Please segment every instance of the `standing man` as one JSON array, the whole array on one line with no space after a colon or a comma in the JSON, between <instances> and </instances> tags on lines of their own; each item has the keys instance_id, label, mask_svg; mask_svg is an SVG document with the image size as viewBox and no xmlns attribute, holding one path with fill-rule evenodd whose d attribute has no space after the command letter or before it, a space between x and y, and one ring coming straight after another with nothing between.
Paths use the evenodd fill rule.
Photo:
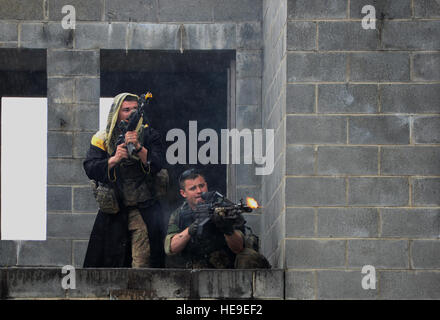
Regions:
<instances>
[{"instance_id":1,"label":"standing man","mask_svg":"<svg viewBox=\"0 0 440 320\"><path fill-rule=\"evenodd\" d=\"M192 269L209 268L217 268L221 269L228 268L271 268L266 258L245 244L245 221L240 213L235 220L222 219L217 216L206 225L203 233L200 238L197 233L201 220L197 213L197 207L205 202L201 195L209 190L203 174L193 169L189 169L181 174L179 181L180 193L185 199L183 205L171 214L165 244L165 251L168 257L168 266Z\"/></svg>"},{"instance_id":2,"label":"standing man","mask_svg":"<svg viewBox=\"0 0 440 320\"><path fill-rule=\"evenodd\" d=\"M94 187L94 193L100 208L91 234L83 267L164 267L163 233L161 210L154 188L155 177L164 165L164 146L159 133L144 122L142 116L134 131L128 131L123 135L118 125L122 121L127 122L131 113L137 111L139 96L129 93L121 93L115 97L108 116L106 131L99 131L92 137L91 144L83 164L87 176L92 180ZM132 144L135 150L132 156L128 155L127 144Z\"/></svg>"}]
</instances>

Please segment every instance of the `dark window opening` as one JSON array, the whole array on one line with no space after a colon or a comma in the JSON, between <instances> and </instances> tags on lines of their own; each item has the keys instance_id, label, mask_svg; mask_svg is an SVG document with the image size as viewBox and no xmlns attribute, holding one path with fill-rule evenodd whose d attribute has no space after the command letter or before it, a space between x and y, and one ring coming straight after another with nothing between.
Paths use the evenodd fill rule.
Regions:
<instances>
[{"instance_id":1,"label":"dark window opening","mask_svg":"<svg viewBox=\"0 0 440 320\"><path fill-rule=\"evenodd\" d=\"M177 181L179 174L189 167L196 167L202 169L205 173L210 190L216 190L227 195L227 164L221 164L220 144L221 140L221 129L227 129L230 124L228 120L228 86L230 81L228 69L235 55L233 51L217 51L213 52L187 51L183 53L164 51L147 51L101 50L100 62L101 66L101 97L112 97L122 92L129 92L139 94L150 91L153 95L148 114L152 127L160 131L167 148L175 142L165 140L168 131L174 128L179 128L186 132L186 143L187 151L186 164L167 165L170 178L170 188L166 201L169 205L168 214L184 201L180 195ZM189 156L189 121L197 121L197 133L206 128L214 129L217 133L219 145L218 158L218 164L188 164ZM198 149L207 142L198 142Z\"/></svg>"}]
</instances>

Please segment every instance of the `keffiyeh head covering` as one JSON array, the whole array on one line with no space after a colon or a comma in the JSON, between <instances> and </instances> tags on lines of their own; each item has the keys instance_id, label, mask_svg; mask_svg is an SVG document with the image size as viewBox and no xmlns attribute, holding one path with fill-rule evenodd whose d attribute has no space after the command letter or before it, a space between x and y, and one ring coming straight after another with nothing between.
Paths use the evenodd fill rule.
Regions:
<instances>
[{"instance_id":1,"label":"keffiyeh head covering","mask_svg":"<svg viewBox=\"0 0 440 320\"><path fill-rule=\"evenodd\" d=\"M116 148L116 143L120 132L118 128L118 117L120 108L123 102L127 96L130 96L139 99L137 95L129 93L121 93L115 97L110 110L107 120L106 132L105 145L108 154L112 155ZM136 132L138 133L138 137L142 137L144 125L143 127L143 118L141 117L136 127Z\"/></svg>"}]
</instances>

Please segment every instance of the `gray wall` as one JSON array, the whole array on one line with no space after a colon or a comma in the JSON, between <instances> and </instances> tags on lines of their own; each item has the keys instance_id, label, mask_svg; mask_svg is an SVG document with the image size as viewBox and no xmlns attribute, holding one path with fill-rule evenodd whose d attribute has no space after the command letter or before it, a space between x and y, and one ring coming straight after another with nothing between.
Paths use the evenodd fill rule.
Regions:
<instances>
[{"instance_id":1,"label":"gray wall","mask_svg":"<svg viewBox=\"0 0 440 320\"><path fill-rule=\"evenodd\" d=\"M47 48L49 118L48 183L48 240L44 242L0 242L0 266L61 266L67 264L81 265L96 210L81 163L90 138L98 127L99 71L99 49L188 50L236 50L236 127L275 129L275 167L272 175L257 177L252 166L237 166L238 196L254 193L264 206L247 218L261 236L263 252L275 267L285 269L285 298L290 299L403 299L440 299L440 213L439 209L440 163L440 6L433 0L364 1L360 0L279 0L169 1L161 0L121 2L116 0L74 1L29 0L25 1L0 0L0 48ZM77 8L77 27L73 32L61 28L61 6L70 3ZM363 30L361 8L367 4L375 5L378 20L375 30ZM363 290L361 268L368 264L376 267L376 290Z\"/></svg>"},{"instance_id":2,"label":"gray wall","mask_svg":"<svg viewBox=\"0 0 440 320\"><path fill-rule=\"evenodd\" d=\"M329 1L307 0L288 0L287 5L286 47L287 53L286 94L285 240L286 298L324 299L329 298L361 299L366 298L440 298L440 216L438 195L440 164L439 132L440 88L440 7L436 1L406 0L391 1L337 0ZM376 290L362 290L360 269L365 265L375 265L377 274ZM376 30L364 30L361 25L361 8L368 3L375 6L377 19Z\"/></svg>"}]
</instances>

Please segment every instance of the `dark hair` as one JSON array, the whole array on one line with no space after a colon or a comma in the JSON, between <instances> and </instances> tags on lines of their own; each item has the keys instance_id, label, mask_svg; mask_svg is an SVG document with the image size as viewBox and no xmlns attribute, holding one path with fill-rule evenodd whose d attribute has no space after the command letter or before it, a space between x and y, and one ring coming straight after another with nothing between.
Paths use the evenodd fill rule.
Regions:
<instances>
[{"instance_id":1,"label":"dark hair","mask_svg":"<svg viewBox=\"0 0 440 320\"><path fill-rule=\"evenodd\" d=\"M179 185L180 189L184 190L184 184L186 180L191 180L195 179L200 176L204 178L205 180L204 174L200 171L194 168L193 168L183 171L179 177Z\"/></svg>"}]
</instances>

